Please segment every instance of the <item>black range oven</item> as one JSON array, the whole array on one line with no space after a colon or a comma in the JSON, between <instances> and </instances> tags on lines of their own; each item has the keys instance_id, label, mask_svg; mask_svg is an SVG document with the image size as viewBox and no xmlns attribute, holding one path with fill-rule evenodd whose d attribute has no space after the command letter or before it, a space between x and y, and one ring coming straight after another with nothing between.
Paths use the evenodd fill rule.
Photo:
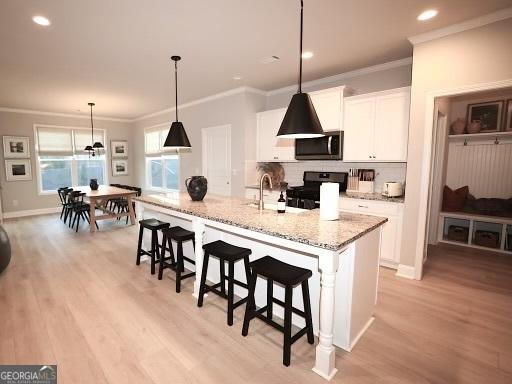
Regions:
<instances>
[{"instance_id":1,"label":"black range oven","mask_svg":"<svg viewBox=\"0 0 512 384\"><path fill-rule=\"evenodd\" d=\"M320 187L323 182L339 183L339 188L340 192L345 192L347 188L348 178L348 173L344 172L327 172L305 171L303 177L304 185L302 186L291 187L286 190L287 200L287 205L289 206L307 209L312 209L320 207Z\"/></svg>"}]
</instances>

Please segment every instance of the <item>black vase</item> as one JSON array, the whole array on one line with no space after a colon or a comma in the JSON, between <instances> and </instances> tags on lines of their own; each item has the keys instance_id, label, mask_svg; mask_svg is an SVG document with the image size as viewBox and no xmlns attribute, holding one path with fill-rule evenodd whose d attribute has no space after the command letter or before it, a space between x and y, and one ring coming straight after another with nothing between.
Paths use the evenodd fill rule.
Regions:
<instances>
[{"instance_id":1,"label":"black vase","mask_svg":"<svg viewBox=\"0 0 512 384\"><path fill-rule=\"evenodd\" d=\"M203 176L193 176L185 179L185 184L187 188L187 191L193 201L202 201L207 192L207 179Z\"/></svg>"},{"instance_id":2,"label":"black vase","mask_svg":"<svg viewBox=\"0 0 512 384\"><path fill-rule=\"evenodd\" d=\"M11 248L9 238L6 232L2 226L0 226L0 273L7 267L10 262L11 258Z\"/></svg>"},{"instance_id":3,"label":"black vase","mask_svg":"<svg viewBox=\"0 0 512 384\"><path fill-rule=\"evenodd\" d=\"M91 190L98 190L99 186L97 180L98 179L90 179L90 185L89 183Z\"/></svg>"}]
</instances>

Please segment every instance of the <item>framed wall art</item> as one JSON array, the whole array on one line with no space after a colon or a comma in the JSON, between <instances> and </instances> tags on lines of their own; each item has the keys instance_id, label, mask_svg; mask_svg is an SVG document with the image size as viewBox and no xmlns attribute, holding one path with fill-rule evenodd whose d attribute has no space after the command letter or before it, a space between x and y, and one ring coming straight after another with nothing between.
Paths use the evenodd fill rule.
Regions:
<instances>
[{"instance_id":1,"label":"framed wall art","mask_svg":"<svg viewBox=\"0 0 512 384\"><path fill-rule=\"evenodd\" d=\"M29 137L13 136L3 136L4 158L30 158L30 141Z\"/></svg>"},{"instance_id":2,"label":"framed wall art","mask_svg":"<svg viewBox=\"0 0 512 384\"><path fill-rule=\"evenodd\" d=\"M111 141L111 154L112 158L124 158L128 157L128 142L126 141Z\"/></svg>"},{"instance_id":3,"label":"framed wall art","mask_svg":"<svg viewBox=\"0 0 512 384\"><path fill-rule=\"evenodd\" d=\"M112 175L115 176L123 176L128 175L128 161L127 159L124 159L120 160L112 160Z\"/></svg>"},{"instance_id":4,"label":"framed wall art","mask_svg":"<svg viewBox=\"0 0 512 384\"><path fill-rule=\"evenodd\" d=\"M21 181L32 180L31 163L30 159L21 159L17 160L5 160L6 176L6 181Z\"/></svg>"},{"instance_id":5,"label":"framed wall art","mask_svg":"<svg viewBox=\"0 0 512 384\"><path fill-rule=\"evenodd\" d=\"M480 123L480 132L496 132L501 130L503 116L504 100L499 101L485 102L481 103L469 104L467 108L467 124L476 123Z\"/></svg>"}]
</instances>

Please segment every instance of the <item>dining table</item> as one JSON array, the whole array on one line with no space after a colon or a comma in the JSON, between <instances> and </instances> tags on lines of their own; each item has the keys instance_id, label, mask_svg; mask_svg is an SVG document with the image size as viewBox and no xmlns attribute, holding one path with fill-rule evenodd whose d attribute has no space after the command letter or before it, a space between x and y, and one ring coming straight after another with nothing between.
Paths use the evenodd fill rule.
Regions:
<instances>
[{"instance_id":1,"label":"dining table","mask_svg":"<svg viewBox=\"0 0 512 384\"><path fill-rule=\"evenodd\" d=\"M97 190L93 190L88 186L84 186L72 187L76 191L80 191L85 194L85 198L89 200L90 206L90 232L96 232L96 222L100 220L113 219L129 216L131 225L135 225L136 221L135 212L133 206L132 198L136 196L137 191L112 186L104 185L99 185ZM109 201L118 198L124 198L127 200L128 212L115 212L107 207ZM100 215L96 215L96 210L100 210L104 213Z\"/></svg>"}]
</instances>

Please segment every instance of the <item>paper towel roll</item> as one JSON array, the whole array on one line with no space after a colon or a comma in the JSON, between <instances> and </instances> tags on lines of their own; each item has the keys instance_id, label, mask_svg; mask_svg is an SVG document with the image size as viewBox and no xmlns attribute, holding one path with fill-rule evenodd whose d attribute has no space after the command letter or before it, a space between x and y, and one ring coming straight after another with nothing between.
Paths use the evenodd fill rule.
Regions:
<instances>
[{"instance_id":1,"label":"paper towel roll","mask_svg":"<svg viewBox=\"0 0 512 384\"><path fill-rule=\"evenodd\" d=\"M320 220L337 220L339 217L339 184L327 182L322 184L320 188Z\"/></svg>"}]
</instances>

